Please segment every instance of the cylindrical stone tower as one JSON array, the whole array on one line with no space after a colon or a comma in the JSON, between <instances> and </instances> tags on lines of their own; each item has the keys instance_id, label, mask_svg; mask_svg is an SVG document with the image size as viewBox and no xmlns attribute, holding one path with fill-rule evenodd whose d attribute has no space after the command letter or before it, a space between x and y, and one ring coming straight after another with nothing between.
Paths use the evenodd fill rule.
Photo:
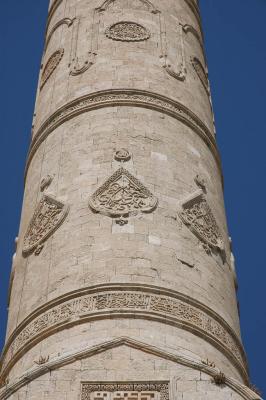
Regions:
<instances>
[{"instance_id":1,"label":"cylindrical stone tower","mask_svg":"<svg viewBox=\"0 0 266 400\"><path fill-rule=\"evenodd\" d=\"M8 328L5 347L2 355L0 399L47 400L118 400L198 400L207 399L232 400L261 398L249 387L246 357L241 343L236 295L237 284L224 210L221 164L216 144L212 108L198 2L193 0L51 0L30 146L25 173L25 192L20 228L10 284Z\"/></svg>"}]
</instances>

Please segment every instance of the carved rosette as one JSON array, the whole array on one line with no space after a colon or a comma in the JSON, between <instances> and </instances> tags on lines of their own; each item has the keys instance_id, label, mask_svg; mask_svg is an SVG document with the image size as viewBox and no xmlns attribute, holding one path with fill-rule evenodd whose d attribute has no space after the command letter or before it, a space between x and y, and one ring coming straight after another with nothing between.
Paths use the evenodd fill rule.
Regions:
<instances>
[{"instance_id":1,"label":"carved rosette","mask_svg":"<svg viewBox=\"0 0 266 400\"><path fill-rule=\"evenodd\" d=\"M224 243L218 226L211 209L207 202L203 192L200 190L195 193L183 202L180 209L179 214L180 218L199 239L204 243L204 247L209 254L212 249L218 250L224 252Z\"/></svg>"},{"instance_id":2,"label":"carved rosette","mask_svg":"<svg viewBox=\"0 0 266 400\"><path fill-rule=\"evenodd\" d=\"M149 39L150 37L150 33L146 28L139 24L134 22L126 21L122 21L110 26L110 27L106 29L105 33L108 38L114 40L118 41L133 42L143 41Z\"/></svg>"},{"instance_id":3,"label":"carved rosette","mask_svg":"<svg viewBox=\"0 0 266 400\"><path fill-rule=\"evenodd\" d=\"M126 162L130 160L131 159L131 155L129 151L127 149L123 148L122 148L118 150L117 150L114 155L114 159L117 161L122 162Z\"/></svg>"},{"instance_id":4,"label":"carved rosette","mask_svg":"<svg viewBox=\"0 0 266 400\"><path fill-rule=\"evenodd\" d=\"M141 212L150 212L154 210L157 205L158 200L143 184L125 169L121 167L94 193L89 201L90 208L96 212L112 217L121 217L131 215L136 215Z\"/></svg>"},{"instance_id":5,"label":"carved rosette","mask_svg":"<svg viewBox=\"0 0 266 400\"><path fill-rule=\"evenodd\" d=\"M68 206L48 195L43 195L43 196L37 207L35 212L32 218L24 238L23 249L23 254L27 255L33 251L35 251L35 255L39 254L43 246L43 244L54 232L62 223L68 214L69 208Z\"/></svg>"},{"instance_id":6,"label":"carved rosette","mask_svg":"<svg viewBox=\"0 0 266 400\"><path fill-rule=\"evenodd\" d=\"M81 400L92 400L101 399L105 398L110 400L121 399L142 400L152 400L156 399L161 400L169 400L169 382L163 382L159 381L151 382L127 382L129 381L121 383L113 382L86 382L82 383L82 389ZM158 397L156 396L158 393Z\"/></svg>"},{"instance_id":7,"label":"carved rosette","mask_svg":"<svg viewBox=\"0 0 266 400\"><path fill-rule=\"evenodd\" d=\"M44 68L41 78L40 89L42 89L45 84L53 73L57 67L61 60L64 54L64 49L62 48L53 53L47 62L45 67Z\"/></svg>"}]
</instances>

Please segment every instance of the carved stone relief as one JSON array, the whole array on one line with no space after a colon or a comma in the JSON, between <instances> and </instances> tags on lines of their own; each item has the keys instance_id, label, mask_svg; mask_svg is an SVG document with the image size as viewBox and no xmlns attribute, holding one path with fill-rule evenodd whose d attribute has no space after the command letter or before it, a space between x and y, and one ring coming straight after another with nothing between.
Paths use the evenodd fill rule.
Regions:
<instances>
[{"instance_id":1,"label":"carved stone relief","mask_svg":"<svg viewBox=\"0 0 266 400\"><path fill-rule=\"evenodd\" d=\"M207 192L206 185L206 181L202 176L198 174L198 175L195 176L194 180L197 186L205 193Z\"/></svg>"},{"instance_id":2,"label":"carved stone relief","mask_svg":"<svg viewBox=\"0 0 266 400\"><path fill-rule=\"evenodd\" d=\"M181 219L198 238L203 242L203 247L209 255L213 249L218 250L224 254L224 244L223 239L216 221L212 212L208 204L203 192L200 190L195 193L188 198L181 204L181 208L179 212L179 215Z\"/></svg>"},{"instance_id":3,"label":"carved stone relief","mask_svg":"<svg viewBox=\"0 0 266 400\"><path fill-rule=\"evenodd\" d=\"M27 230L24 238L23 249L22 251L25 256L29 254L34 251L36 255L40 254L45 242L63 222L67 215L69 210L68 206L48 195L44 195L38 205Z\"/></svg>"},{"instance_id":4,"label":"carved stone relief","mask_svg":"<svg viewBox=\"0 0 266 400\"><path fill-rule=\"evenodd\" d=\"M119 399L124 400L130 399L131 400L169 400L169 382L162 382L158 381L152 382L147 382L121 382L120 383L114 382L86 382L82 383L81 400L115 400Z\"/></svg>"},{"instance_id":5,"label":"carved stone relief","mask_svg":"<svg viewBox=\"0 0 266 400\"><path fill-rule=\"evenodd\" d=\"M64 49L62 48L53 53L47 62L45 67L44 68L41 78L40 87L40 89L42 89L59 64L64 54Z\"/></svg>"},{"instance_id":6,"label":"carved stone relief","mask_svg":"<svg viewBox=\"0 0 266 400\"><path fill-rule=\"evenodd\" d=\"M70 19L72 18L63 18L63 19L57 22L49 32L47 35L46 44L45 42L45 47L44 51L46 51L47 48L52 37L54 33L59 27L63 25L67 25L67 27L70 27L73 23L75 19L76 18Z\"/></svg>"},{"instance_id":7,"label":"carved stone relief","mask_svg":"<svg viewBox=\"0 0 266 400\"><path fill-rule=\"evenodd\" d=\"M70 68L70 75L75 76L83 73L86 71L95 63L98 49L98 23L96 14L94 12L91 26L87 33L87 26L85 26L84 19L80 18L75 18L73 26L72 42L70 58L69 66ZM83 36L88 44L87 52L80 52L80 38L81 34Z\"/></svg>"},{"instance_id":8,"label":"carved stone relief","mask_svg":"<svg viewBox=\"0 0 266 400\"><path fill-rule=\"evenodd\" d=\"M195 57L191 59L191 62L193 67L205 89L208 95L209 97L210 95L210 91L209 84L208 75L205 69L199 60Z\"/></svg>"},{"instance_id":9,"label":"carved stone relief","mask_svg":"<svg viewBox=\"0 0 266 400\"><path fill-rule=\"evenodd\" d=\"M154 210L157 205L158 200L143 184L125 169L121 167L93 194L89 202L90 207L95 211L108 216L115 217L123 217L131 215L136 215L141 212L150 212Z\"/></svg>"},{"instance_id":10,"label":"carved stone relief","mask_svg":"<svg viewBox=\"0 0 266 400\"><path fill-rule=\"evenodd\" d=\"M66 329L69 324L86 322L96 317L109 318L113 311L118 316L137 317L138 313L145 314L147 318L155 320L163 320L164 323L179 326L203 337L214 345L223 350L228 357L235 361L240 368L245 368L245 357L239 340L234 332L224 320L199 303L194 301L190 298L185 299L183 294L180 298L178 293L174 296L161 288L157 291L149 287L148 290L136 288L123 287L118 289L112 287L100 290L96 292L78 293L71 299L61 299L61 303L51 304L49 309L38 313L27 320L13 333L4 351L3 358L3 365L4 369L14 359L19 358L19 353L24 352L36 342L47 336L52 334L60 329Z\"/></svg>"},{"instance_id":11,"label":"carved stone relief","mask_svg":"<svg viewBox=\"0 0 266 400\"><path fill-rule=\"evenodd\" d=\"M180 81L184 81L187 73L185 59L184 41L183 36L183 28L180 23L177 27L177 39L176 41L179 45L179 50L177 50L175 56L169 55L168 42L168 31L167 24L164 18L161 18L161 34L162 52L160 56L161 62L163 67L169 75ZM173 56L175 58L172 61Z\"/></svg>"},{"instance_id":12,"label":"carved stone relief","mask_svg":"<svg viewBox=\"0 0 266 400\"><path fill-rule=\"evenodd\" d=\"M147 0L138 0L133 3L131 0L105 0L101 6L97 9L99 12L103 12L107 10L108 8L112 7L116 7L116 9L125 9L127 4L131 6L129 7L134 10L139 10L148 11L155 14L159 12L158 11L154 6L151 1Z\"/></svg>"},{"instance_id":13,"label":"carved stone relief","mask_svg":"<svg viewBox=\"0 0 266 400\"><path fill-rule=\"evenodd\" d=\"M150 38L150 33L146 28L139 24L134 22L126 21L121 21L107 28L105 32L106 36L110 39L117 41L133 42L137 42L146 40Z\"/></svg>"},{"instance_id":14,"label":"carved stone relief","mask_svg":"<svg viewBox=\"0 0 266 400\"><path fill-rule=\"evenodd\" d=\"M42 178L40 186L41 193L42 192L47 188L49 187L53 180L53 177L49 175L45 176L47 177Z\"/></svg>"},{"instance_id":15,"label":"carved stone relief","mask_svg":"<svg viewBox=\"0 0 266 400\"><path fill-rule=\"evenodd\" d=\"M131 155L129 151L123 147L115 152L114 159L117 161L122 162L126 162L130 160L131 159Z\"/></svg>"}]
</instances>

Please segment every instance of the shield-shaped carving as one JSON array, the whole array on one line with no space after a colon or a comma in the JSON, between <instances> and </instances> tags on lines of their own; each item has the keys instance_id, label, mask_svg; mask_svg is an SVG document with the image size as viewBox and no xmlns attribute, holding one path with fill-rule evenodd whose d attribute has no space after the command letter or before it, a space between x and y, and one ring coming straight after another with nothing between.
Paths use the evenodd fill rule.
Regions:
<instances>
[{"instance_id":1,"label":"shield-shaped carving","mask_svg":"<svg viewBox=\"0 0 266 400\"><path fill-rule=\"evenodd\" d=\"M24 238L23 250L23 254L26 255L42 246L49 236L51 236L54 232L62 223L68 214L69 208L68 206L52 197L44 194L36 209L28 228Z\"/></svg>"},{"instance_id":2,"label":"shield-shaped carving","mask_svg":"<svg viewBox=\"0 0 266 400\"><path fill-rule=\"evenodd\" d=\"M125 169L121 167L94 193L89 201L90 207L95 211L111 217L121 217L131 215L135 215L141 212L150 212L154 210L158 201L156 197L137 179Z\"/></svg>"},{"instance_id":3,"label":"shield-shaped carving","mask_svg":"<svg viewBox=\"0 0 266 400\"><path fill-rule=\"evenodd\" d=\"M189 197L182 203L179 211L179 215L182 220L198 238L211 248L214 248L220 250L224 250L224 246L223 239L216 221L211 209L207 202L203 192L200 190L195 193Z\"/></svg>"}]
</instances>

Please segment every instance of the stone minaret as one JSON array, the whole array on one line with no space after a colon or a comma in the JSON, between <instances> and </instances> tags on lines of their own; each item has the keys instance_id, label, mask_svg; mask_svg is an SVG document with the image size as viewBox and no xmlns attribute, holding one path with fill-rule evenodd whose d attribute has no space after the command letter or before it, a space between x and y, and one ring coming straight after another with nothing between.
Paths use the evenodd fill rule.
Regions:
<instances>
[{"instance_id":1,"label":"stone minaret","mask_svg":"<svg viewBox=\"0 0 266 400\"><path fill-rule=\"evenodd\" d=\"M260 399L249 387L247 364L240 336L236 291L237 283L224 209L221 165L216 143L210 92L198 2L191 0L51 0L33 124L32 137L25 173L25 191L21 221L10 284L9 315L6 342L2 355L0 399L25 400L211 400Z\"/></svg>"}]
</instances>

